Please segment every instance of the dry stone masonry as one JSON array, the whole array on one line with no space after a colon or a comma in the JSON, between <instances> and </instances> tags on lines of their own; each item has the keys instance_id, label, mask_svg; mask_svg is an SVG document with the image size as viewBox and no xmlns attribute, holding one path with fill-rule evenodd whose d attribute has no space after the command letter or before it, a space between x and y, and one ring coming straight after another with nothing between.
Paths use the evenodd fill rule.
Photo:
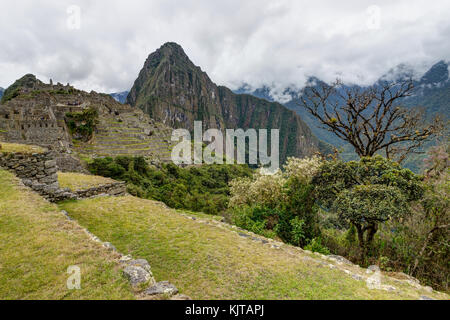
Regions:
<instances>
[{"instance_id":1,"label":"dry stone masonry","mask_svg":"<svg viewBox=\"0 0 450 320\"><path fill-rule=\"evenodd\" d=\"M172 130L166 125L156 122L137 108L121 104L114 100L111 96L94 92L89 93L76 89L69 85L55 84L46 84L39 80L33 75L26 75L14 84L19 90L17 96L7 101L3 101L0 107L0 140L7 142L38 145L53 151L60 170L64 172L80 172L84 170L74 152L95 157L126 155L138 155L165 162L170 160L171 149L173 144L170 140ZM87 142L77 138L70 126L73 115L81 114L89 110L94 110L97 114L92 136Z\"/></svg>"},{"instance_id":2,"label":"dry stone masonry","mask_svg":"<svg viewBox=\"0 0 450 320\"><path fill-rule=\"evenodd\" d=\"M101 185L84 190L80 190L74 191L78 198L90 198L103 195L106 196L124 196L126 193L126 183L124 182L116 182L112 183Z\"/></svg>"},{"instance_id":3,"label":"dry stone masonry","mask_svg":"<svg viewBox=\"0 0 450 320\"><path fill-rule=\"evenodd\" d=\"M77 190L73 191L67 188L63 189L59 186L57 173L58 169L57 162L53 157L53 153L48 151L41 153L14 153L0 152L0 167L13 172L19 177L26 186L29 187L51 202L57 202L70 199L78 199L95 197L100 195L111 196L122 196L126 194L126 186L125 182L118 182L101 185L84 190Z\"/></svg>"},{"instance_id":4,"label":"dry stone masonry","mask_svg":"<svg viewBox=\"0 0 450 320\"><path fill-rule=\"evenodd\" d=\"M0 152L0 168L3 168L13 172L21 179L24 184L40 194L49 201L54 202L69 199L74 199L78 197L68 189L61 189L58 182L56 161L51 156L50 152L27 154L29 153L5 153Z\"/></svg>"}]
</instances>

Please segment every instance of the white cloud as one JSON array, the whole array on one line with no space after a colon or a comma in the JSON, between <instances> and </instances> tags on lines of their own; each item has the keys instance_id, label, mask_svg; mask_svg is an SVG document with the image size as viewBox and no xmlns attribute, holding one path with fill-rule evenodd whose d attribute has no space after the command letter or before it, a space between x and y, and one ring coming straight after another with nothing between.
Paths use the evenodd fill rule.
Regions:
<instances>
[{"instance_id":1,"label":"white cloud","mask_svg":"<svg viewBox=\"0 0 450 320\"><path fill-rule=\"evenodd\" d=\"M437 61L450 58L450 2L446 0L399 0L394 2L386 0L314 1L284 0L229 0L220 2L207 0L190 1L160 0L141 1L137 0L117 1L60 0L49 1L16 0L4 3L0 9L0 86L6 87L25 73L35 73L42 79L71 83L83 89L109 92L130 89L147 56L165 42L172 41L179 43L194 62L205 70L215 82L235 88L245 82L254 87L272 83L276 89L288 86L301 87L309 76L313 75L328 81L340 77L347 81L364 84L372 82L390 69L401 63L413 65L421 72ZM80 30L72 30L67 27L67 7L77 5L81 10ZM380 18L375 28L366 8L379 6Z\"/></svg>"}]
</instances>

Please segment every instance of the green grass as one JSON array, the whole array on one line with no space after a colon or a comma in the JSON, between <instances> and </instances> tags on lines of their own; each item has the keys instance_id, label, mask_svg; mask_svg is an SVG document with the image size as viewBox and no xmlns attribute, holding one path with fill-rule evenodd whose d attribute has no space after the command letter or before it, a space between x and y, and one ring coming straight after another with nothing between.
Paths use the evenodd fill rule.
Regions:
<instances>
[{"instance_id":1,"label":"green grass","mask_svg":"<svg viewBox=\"0 0 450 320\"><path fill-rule=\"evenodd\" d=\"M35 153L42 153L46 151L46 149L41 147L30 145L19 144L2 142L0 140L0 152L7 153L24 153L28 154Z\"/></svg>"},{"instance_id":2,"label":"green grass","mask_svg":"<svg viewBox=\"0 0 450 320\"><path fill-rule=\"evenodd\" d=\"M177 212L153 201L128 196L117 198L101 198L61 203L61 208L68 211L70 215L99 237L114 244L121 252L148 260L157 281L168 280L176 285L182 293L190 296L195 299L418 299L422 292L405 284L394 283L386 278L383 283L393 285L402 292L389 292L381 290L369 290L364 281L356 281L341 270L331 269L311 259L307 253L303 253L293 247L285 246L278 250L240 236L228 227L214 225L212 218L209 225L183 216ZM365 273L355 266L353 272Z\"/></svg>"},{"instance_id":3,"label":"green grass","mask_svg":"<svg viewBox=\"0 0 450 320\"><path fill-rule=\"evenodd\" d=\"M60 187L64 188L68 188L73 191L84 190L99 186L99 185L110 184L118 181L112 179L99 176L76 173L58 172L58 180Z\"/></svg>"},{"instance_id":4,"label":"green grass","mask_svg":"<svg viewBox=\"0 0 450 320\"><path fill-rule=\"evenodd\" d=\"M69 221L61 214L56 206L48 203L36 194L23 187L17 185L18 180L10 173L0 170L0 300L27 299L53 300L68 299L133 299L134 295L127 281L123 277L117 261L117 257L90 239L77 223ZM81 270L81 290L68 290L66 285L68 277L67 268L73 265L79 266Z\"/></svg>"}]
</instances>

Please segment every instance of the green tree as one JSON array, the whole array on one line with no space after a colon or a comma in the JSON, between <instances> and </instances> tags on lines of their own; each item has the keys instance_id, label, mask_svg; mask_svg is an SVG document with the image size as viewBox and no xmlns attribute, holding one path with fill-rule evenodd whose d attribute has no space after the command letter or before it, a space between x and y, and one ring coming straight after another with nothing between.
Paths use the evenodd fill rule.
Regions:
<instances>
[{"instance_id":1,"label":"green tree","mask_svg":"<svg viewBox=\"0 0 450 320\"><path fill-rule=\"evenodd\" d=\"M449 146L445 145L432 148L429 152L429 158L426 159L427 169L425 179L425 194L419 208L425 215L425 218L431 222L431 227L426 236L422 247L414 262L411 274L415 274L420 263L424 258L427 249L433 252L429 255L436 254L441 250L448 252L448 246L449 242L448 235L448 229L450 229L450 158L448 150ZM432 250L433 243L433 238L442 238L442 243L446 244L437 249Z\"/></svg>"},{"instance_id":2,"label":"green tree","mask_svg":"<svg viewBox=\"0 0 450 320\"><path fill-rule=\"evenodd\" d=\"M416 175L409 170L403 168L397 163L379 156L365 157L358 161L345 162L338 160L328 161L323 164L319 171L313 179L313 183L316 187L316 193L320 204L327 209L336 212L342 220L350 222L357 230L359 244L362 249L363 254L367 254L372 244L375 235L378 230L379 224L389 220L401 218L409 212L409 204L413 201L423 198L424 190L421 177Z\"/></svg>"}]
</instances>

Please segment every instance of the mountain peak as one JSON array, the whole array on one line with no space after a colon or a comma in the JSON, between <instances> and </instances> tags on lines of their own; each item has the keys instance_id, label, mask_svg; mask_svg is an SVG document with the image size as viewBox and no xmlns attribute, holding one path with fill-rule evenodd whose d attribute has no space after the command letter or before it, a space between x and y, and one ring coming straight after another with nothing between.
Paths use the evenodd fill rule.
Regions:
<instances>
[{"instance_id":1,"label":"mountain peak","mask_svg":"<svg viewBox=\"0 0 450 320\"><path fill-rule=\"evenodd\" d=\"M172 49L183 50L182 46L174 42L167 42L161 46L160 49L168 48Z\"/></svg>"},{"instance_id":2,"label":"mountain peak","mask_svg":"<svg viewBox=\"0 0 450 320\"><path fill-rule=\"evenodd\" d=\"M21 78L15 81L14 85L15 84L22 86L31 88L37 84L41 84L42 82L38 79L37 79L35 75L31 74L26 74Z\"/></svg>"},{"instance_id":3,"label":"mountain peak","mask_svg":"<svg viewBox=\"0 0 450 320\"><path fill-rule=\"evenodd\" d=\"M404 63L402 63L392 68L378 80L381 81L404 81L406 80L418 78L417 73L413 65Z\"/></svg>"},{"instance_id":4,"label":"mountain peak","mask_svg":"<svg viewBox=\"0 0 450 320\"><path fill-rule=\"evenodd\" d=\"M160 56L161 57L181 57L184 59L190 60L189 59L181 45L178 44L174 42L168 42L162 45L162 46L149 56L150 57Z\"/></svg>"},{"instance_id":5,"label":"mountain peak","mask_svg":"<svg viewBox=\"0 0 450 320\"><path fill-rule=\"evenodd\" d=\"M439 62L432 66L430 70L425 73L420 82L424 84L433 84L447 81L449 78L449 65L443 60L439 61Z\"/></svg>"},{"instance_id":6,"label":"mountain peak","mask_svg":"<svg viewBox=\"0 0 450 320\"><path fill-rule=\"evenodd\" d=\"M23 91L27 91L34 90L43 86L44 84L43 82L36 78L36 76L32 74L26 74L26 75L17 80L3 92L2 98L1 102L4 103L9 100L13 98Z\"/></svg>"},{"instance_id":7,"label":"mountain peak","mask_svg":"<svg viewBox=\"0 0 450 320\"><path fill-rule=\"evenodd\" d=\"M261 129L280 129L280 161L284 160L289 156L295 156L299 157L314 154L318 149L318 142L304 122L294 112L279 104L256 98L249 95L236 95L226 87L216 85L201 68L195 65L185 53L181 46L170 41L151 54L150 54L132 88L127 98L129 104L142 110L153 118L175 128L182 128L190 131L194 130L194 121L203 121L205 129L215 128L220 130L241 128L245 130L250 128Z\"/></svg>"}]
</instances>

